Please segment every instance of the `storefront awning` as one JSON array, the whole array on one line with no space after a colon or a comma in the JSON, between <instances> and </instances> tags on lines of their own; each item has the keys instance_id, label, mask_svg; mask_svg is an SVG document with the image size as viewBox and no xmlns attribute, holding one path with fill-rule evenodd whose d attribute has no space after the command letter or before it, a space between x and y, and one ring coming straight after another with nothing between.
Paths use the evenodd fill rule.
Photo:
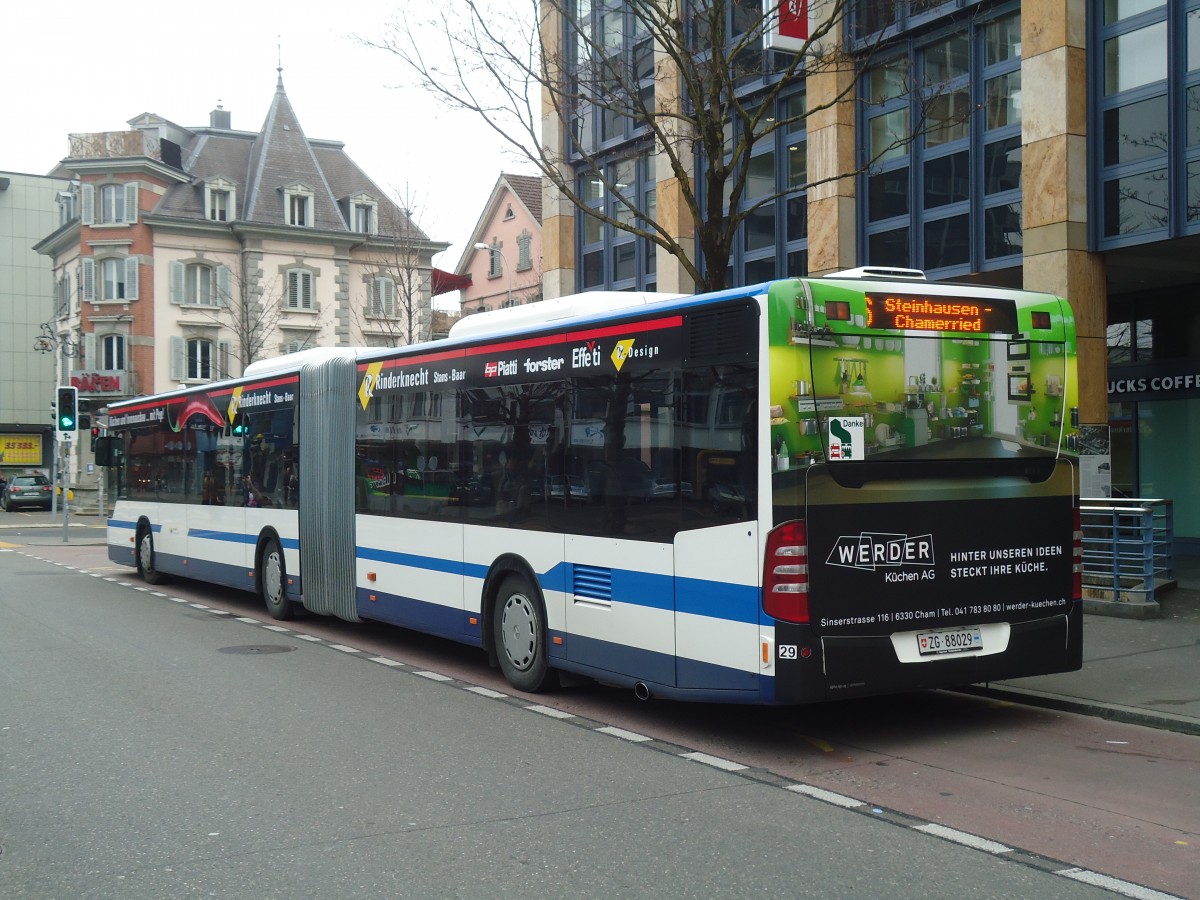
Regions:
<instances>
[{"instance_id":1,"label":"storefront awning","mask_svg":"<svg viewBox=\"0 0 1200 900\"><path fill-rule=\"evenodd\" d=\"M460 275L435 268L432 271L432 295L437 296L449 292L463 289L472 285L472 275Z\"/></svg>"}]
</instances>

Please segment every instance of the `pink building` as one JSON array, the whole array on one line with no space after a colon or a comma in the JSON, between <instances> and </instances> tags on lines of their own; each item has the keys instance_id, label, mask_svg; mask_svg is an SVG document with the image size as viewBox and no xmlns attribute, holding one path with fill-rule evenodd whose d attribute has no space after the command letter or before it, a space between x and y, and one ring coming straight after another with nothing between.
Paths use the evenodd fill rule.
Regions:
<instances>
[{"instance_id":1,"label":"pink building","mask_svg":"<svg viewBox=\"0 0 1200 900\"><path fill-rule=\"evenodd\" d=\"M471 283L460 290L462 314L467 314L540 301L542 297L542 184L540 176L501 174L481 215L455 271L456 275L470 277Z\"/></svg>"}]
</instances>

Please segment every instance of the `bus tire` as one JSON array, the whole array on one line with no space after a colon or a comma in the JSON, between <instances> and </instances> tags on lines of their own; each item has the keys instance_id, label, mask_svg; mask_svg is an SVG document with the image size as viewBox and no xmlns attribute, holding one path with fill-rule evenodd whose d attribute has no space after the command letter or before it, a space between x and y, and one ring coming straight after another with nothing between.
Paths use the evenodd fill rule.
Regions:
<instances>
[{"instance_id":1,"label":"bus tire","mask_svg":"<svg viewBox=\"0 0 1200 900\"><path fill-rule=\"evenodd\" d=\"M260 558L258 580L261 596L268 613L277 620L288 620L294 616L293 602L288 599L286 589L287 582L285 562L283 552L278 540L272 537L264 543Z\"/></svg>"},{"instance_id":2,"label":"bus tire","mask_svg":"<svg viewBox=\"0 0 1200 900\"><path fill-rule=\"evenodd\" d=\"M136 551L136 562L139 575L147 584L156 585L166 580L164 575L157 570L156 566L152 532L148 525L142 524L137 532Z\"/></svg>"},{"instance_id":3,"label":"bus tire","mask_svg":"<svg viewBox=\"0 0 1200 900\"><path fill-rule=\"evenodd\" d=\"M545 618L537 592L523 575L509 574L502 582L496 596L492 619L494 643L501 670L509 683L518 690L535 693L552 686L553 674L548 665L548 647Z\"/></svg>"}]
</instances>

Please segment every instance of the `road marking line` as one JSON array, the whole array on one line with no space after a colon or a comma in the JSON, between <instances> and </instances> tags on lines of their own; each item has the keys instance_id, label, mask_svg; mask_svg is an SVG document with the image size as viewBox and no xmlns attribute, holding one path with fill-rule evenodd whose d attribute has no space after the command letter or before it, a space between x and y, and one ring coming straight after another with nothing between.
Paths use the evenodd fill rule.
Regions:
<instances>
[{"instance_id":1,"label":"road marking line","mask_svg":"<svg viewBox=\"0 0 1200 900\"><path fill-rule=\"evenodd\" d=\"M541 705L532 705L524 707L525 709L553 718L560 719L575 718L575 715L561 710Z\"/></svg>"},{"instance_id":2,"label":"road marking line","mask_svg":"<svg viewBox=\"0 0 1200 900\"><path fill-rule=\"evenodd\" d=\"M974 835L934 823L928 823L923 825L913 826L915 830L983 851L994 854L999 854L1012 852L1012 848Z\"/></svg>"},{"instance_id":3,"label":"road marking line","mask_svg":"<svg viewBox=\"0 0 1200 900\"><path fill-rule=\"evenodd\" d=\"M508 697L508 695L482 686L468 686L466 690L491 699L503 699Z\"/></svg>"},{"instance_id":4,"label":"road marking line","mask_svg":"<svg viewBox=\"0 0 1200 900\"><path fill-rule=\"evenodd\" d=\"M630 742L643 742L653 740L652 738L641 734L629 731L613 726L605 726L595 729L599 732Z\"/></svg>"},{"instance_id":5,"label":"road marking line","mask_svg":"<svg viewBox=\"0 0 1200 900\"><path fill-rule=\"evenodd\" d=\"M749 768L748 766L718 757L700 752L688 752L680 755L684 758L690 759L694 761L730 772L744 770Z\"/></svg>"},{"instance_id":6,"label":"road marking line","mask_svg":"<svg viewBox=\"0 0 1200 900\"><path fill-rule=\"evenodd\" d=\"M345 653L360 653L360 650L343 644L329 644L332 648ZM263 626L267 628L272 628L275 626Z\"/></svg>"},{"instance_id":7,"label":"road marking line","mask_svg":"<svg viewBox=\"0 0 1200 900\"><path fill-rule=\"evenodd\" d=\"M851 797L806 784L787 785L787 790L847 809L854 809L866 805L864 802Z\"/></svg>"},{"instance_id":8,"label":"road marking line","mask_svg":"<svg viewBox=\"0 0 1200 900\"><path fill-rule=\"evenodd\" d=\"M1088 870L1077 868L1071 868L1054 873L1074 880L1103 888L1139 900L1181 900L1176 895L1168 894Z\"/></svg>"},{"instance_id":9,"label":"road marking line","mask_svg":"<svg viewBox=\"0 0 1200 900\"><path fill-rule=\"evenodd\" d=\"M403 667L404 664L396 660L381 656L368 658L372 661L390 667Z\"/></svg>"},{"instance_id":10,"label":"road marking line","mask_svg":"<svg viewBox=\"0 0 1200 900\"><path fill-rule=\"evenodd\" d=\"M296 634L295 637L304 640L315 643L319 643L323 642L323 639L319 637L307 634Z\"/></svg>"},{"instance_id":11,"label":"road marking line","mask_svg":"<svg viewBox=\"0 0 1200 900\"><path fill-rule=\"evenodd\" d=\"M281 626L273 625L264 625L263 627L268 630L283 633L290 633L290 629Z\"/></svg>"},{"instance_id":12,"label":"road marking line","mask_svg":"<svg viewBox=\"0 0 1200 900\"><path fill-rule=\"evenodd\" d=\"M452 681L452 678L443 674L430 671L417 671L413 673L415 674L433 681L444 682Z\"/></svg>"}]
</instances>

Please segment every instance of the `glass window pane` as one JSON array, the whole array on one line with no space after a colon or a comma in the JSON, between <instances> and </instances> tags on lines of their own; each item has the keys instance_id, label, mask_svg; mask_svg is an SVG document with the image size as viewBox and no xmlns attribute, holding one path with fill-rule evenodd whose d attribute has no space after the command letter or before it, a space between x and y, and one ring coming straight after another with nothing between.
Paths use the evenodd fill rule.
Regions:
<instances>
[{"instance_id":1,"label":"glass window pane","mask_svg":"<svg viewBox=\"0 0 1200 900\"><path fill-rule=\"evenodd\" d=\"M775 268L775 256L746 262L744 269L745 284L754 284L766 281L772 280L776 277Z\"/></svg>"},{"instance_id":2,"label":"glass window pane","mask_svg":"<svg viewBox=\"0 0 1200 900\"><path fill-rule=\"evenodd\" d=\"M985 209L985 258L992 259L1021 254L1023 250L1021 215L1021 205L1019 202Z\"/></svg>"},{"instance_id":3,"label":"glass window pane","mask_svg":"<svg viewBox=\"0 0 1200 900\"><path fill-rule=\"evenodd\" d=\"M856 0L854 7L857 36L862 37L895 24L900 4L896 3L881 3L876 0Z\"/></svg>"},{"instance_id":4,"label":"glass window pane","mask_svg":"<svg viewBox=\"0 0 1200 900\"><path fill-rule=\"evenodd\" d=\"M869 126L870 130L870 149L871 161L882 162L892 159L905 157L907 150L905 143L909 134L909 117L907 108L871 118Z\"/></svg>"},{"instance_id":5,"label":"glass window pane","mask_svg":"<svg viewBox=\"0 0 1200 900\"><path fill-rule=\"evenodd\" d=\"M583 288L595 287L603 284L603 264L604 254L603 250L597 250L583 255Z\"/></svg>"},{"instance_id":6,"label":"glass window pane","mask_svg":"<svg viewBox=\"0 0 1200 900\"><path fill-rule=\"evenodd\" d=\"M1163 21L1104 41L1104 89L1106 94L1113 94L1166 78L1167 66L1167 23Z\"/></svg>"},{"instance_id":7,"label":"glass window pane","mask_svg":"<svg viewBox=\"0 0 1200 900\"><path fill-rule=\"evenodd\" d=\"M793 94L781 100L781 115L785 120L798 119L803 119L806 112L806 93ZM805 126L803 122L796 123L801 127Z\"/></svg>"},{"instance_id":8,"label":"glass window pane","mask_svg":"<svg viewBox=\"0 0 1200 900\"><path fill-rule=\"evenodd\" d=\"M585 180L583 189L584 199L590 203L603 199L605 195L605 186L602 180L595 174L585 176Z\"/></svg>"},{"instance_id":9,"label":"glass window pane","mask_svg":"<svg viewBox=\"0 0 1200 900\"><path fill-rule=\"evenodd\" d=\"M908 74L908 59L901 58L871 69L867 77L867 102L879 104L904 96L909 91Z\"/></svg>"},{"instance_id":10,"label":"glass window pane","mask_svg":"<svg viewBox=\"0 0 1200 900\"><path fill-rule=\"evenodd\" d=\"M1105 24L1109 24L1165 5L1165 0L1105 0L1104 17Z\"/></svg>"},{"instance_id":11,"label":"glass window pane","mask_svg":"<svg viewBox=\"0 0 1200 900\"><path fill-rule=\"evenodd\" d=\"M1187 61L1187 71L1195 71L1200 69L1200 10L1193 10L1188 13L1186 23Z\"/></svg>"},{"instance_id":12,"label":"glass window pane","mask_svg":"<svg viewBox=\"0 0 1200 900\"><path fill-rule=\"evenodd\" d=\"M909 228L903 228L868 235L868 265L889 266L909 267L911 264L909 248Z\"/></svg>"},{"instance_id":13,"label":"glass window pane","mask_svg":"<svg viewBox=\"0 0 1200 900\"><path fill-rule=\"evenodd\" d=\"M635 242L630 241L613 246L613 281L620 281L634 278L636 274L636 247Z\"/></svg>"},{"instance_id":14,"label":"glass window pane","mask_svg":"<svg viewBox=\"0 0 1200 900\"><path fill-rule=\"evenodd\" d=\"M787 222L786 226L787 230L785 240L789 242L805 239L808 235L807 222L807 199L805 195L794 197L787 199Z\"/></svg>"},{"instance_id":15,"label":"glass window pane","mask_svg":"<svg viewBox=\"0 0 1200 900\"><path fill-rule=\"evenodd\" d=\"M1014 137L984 145L984 191L987 195L1009 190L1015 190L1021 188L1021 167L1022 155L1021 138Z\"/></svg>"},{"instance_id":16,"label":"glass window pane","mask_svg":"<svg viewBox=\"0 0 1200 900\"><path fill-rule=\"evenodd\" d=\"M868 221L877 221L909 213L909 169L904 167L873 175L868 180Z\"/></svg>"},{"instance_id":17,"label":"glass window pane","mask_svg":"<svg viewBox=\"0 0 1200 900\"><path fill-rule=\"evenodd\" d=\"M935 269L968 263L970 259L970 224L968 214L927 222L924 226L925 256L924 265L926 269Z\"/></svg>"},{"instance_id":18,"label":"glass window pane","mask_svg":"<svg viewBox=\"0 0 1200 900\"><path fill-rule=\"evenodd\" d=\"M969 40L965 31L926 49L924 54L926 83L936 83L947 82L968 74L969 52Z\"/></svg>"},{"instance_id":19,"label":"glass window pane","mask_svg":"<svg viewBox=\"0 0 1200 900\"><path fill-rule=\"evenodd\" d=\"M1104 184L1104 235L1109 236L1124 235L1166 227L1168 206L1168 182L1166 168L1109 181Z\"/></svg>"},{"instance_id":20,"label":"glass window pane","mask_svg":"<svg viewBox=\"0 0 1200 900\"><path fill-rule=\"evenodd\" d=\"M1113 165L1167 153L1168 105L1164 95L1104 111L1103 160L1105 165Z\"/></svg>"},{"instance_id":21,"label":"glass window pane","mask_svg":"<svg viewBox=\"0 0 1200 900\"><path fill-rule=\"evenodd\" d=\"M787 188L803 187L807 182L807 141L797 141L787 146Z\"/></svg>"},{"instance_id":22,"label":"glass window pane","mask_svg":"<svg viewBox=\"0 0 1200 900\"><path fill-rule=\"evenodd\" d=\"M1200 162L1190 162L1187 167L1187 205L1186 216L1189 223L1200 221Z\"/></svg>"},{"instance_id":23,"label":"glass window pane","mask_svg":"<svg viewBox=\"0 0 1200 900\"><path fill-rule=\"evenodd\" d=\"M775 243L775 220L774 203L766 205L751 213L745 221L743 226L744 242L744 250L749 251L767 249L773 247Z\"/></svg>"},{"instance_id":24,"label":"glass window pane","mask_svg":"<svg viewBox=\"0 0 1200 900\"><path fill-rule=\"evenodd\" d=\"M597 243L603 239L603 222L595 217L589 215L583 214L583 240L585 244Z\"/></svg>"},{"instance_id":25,"label":"glass window pane","mask_svg":"<svg viewBox=\"0 0 1200 900\"><path fill-rule=\"evenodd\" d=\"M927 161L924 167L924 203L926 208L933 208L969 199L970 184L969 179L969 151L965 151Z\"/></svg>"},{"instance_id":26,"label":"glass window pane","mask_svg":"<svg viewBox=\"0 0 1200 900\"><path fill-rule=\"evenodd\" d=\"M808 252L806 249L791 252L787 254L787 269L785 273L786 277L796 277L808 274Z\"/></svg>"},{"instance_id":27,"label":"glass window pane","mask_svg":"<svg viewBox=\"0 0 1200 900\"><path fill-rule=\"evenodd\" d=\"M964 89L941 94L931 100L929 104L926 124L925 147L935 147L968 137L971 107L969 89Z\"/></svg>"},{"instance_id":28,"label":"glass window pane","mask_svg":"<svg viewBox=\"0 0 1200 900\"><path fill-rule=\"evenodd\" d=\"M985 26L985 65L991 65L1021 56L1021 23L1019 14L1013 14L1001 18Z\"/></svg>"},{"instance_id":29,"label":"glass window pane","mask_svg":"<svg viewBox=\"0 0 1200 900\"><path fill-rule=\"evenodd\" d=\"M1019 124L1021 120L1021 71L1017 70L985 81L985 100L987 115L986 127L990 129Z\"/></svg>"},{"instance_id":30,"label":"glass window pane","mask_svg":"<svg viewBox=\"0 0 1200 900\"><path fill-rule=\"evenodd\" d=\"M745 196L749 198L768 196L775 192L775 156L773 152L769 152L752 157L749 164Z\"/></svg>"}]
</instances>

